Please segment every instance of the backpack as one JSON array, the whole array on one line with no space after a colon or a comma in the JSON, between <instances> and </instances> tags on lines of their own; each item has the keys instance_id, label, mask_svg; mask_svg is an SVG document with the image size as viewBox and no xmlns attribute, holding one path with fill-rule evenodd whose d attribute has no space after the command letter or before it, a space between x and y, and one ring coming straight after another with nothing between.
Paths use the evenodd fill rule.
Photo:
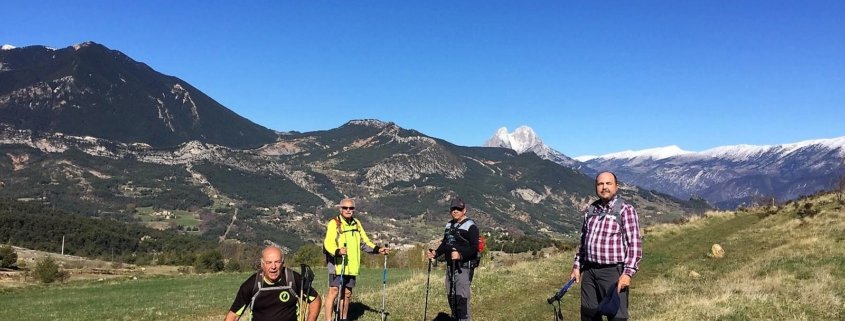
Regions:
<instances>
[{"instance_id":1,"label":"backpack","mask_svg":"<svg viewBox=\"0 0 845 321\"><path fill-rule=\"evenodd\" d=\"M607 216L609 215L613 217L620 228L620 230L624 238L627 238L627 234L625 232L625 227L624 222L621 217L622 213L621 212L623 207L626 203L621 197L617 197L616 201L613 206L611 212L596 213L593 209L595 206L591 204L590 206L589 212L585 220L590 216Z\"/></svg>"},{"instance_id":2,"label":"backpack","mask_svg":"<svg viewBox=\"0 0 845 321\"><path fill-rule=\"evenodd\" d=\"M285 290L289 292L292 296L294 298L298 300L299 299L298 290L294 289L294 279L293 272L289 268L285 267L284 268L286 280L289 283L285 286L263 287L263 276L261 275L261 271L256 272L256 284L254 288L255 292L251 299L250 303L248 307L251 314L254 314L253 308L255 300L262 291L281 290Z\"/></svg>"},{"instance_id":3,"label":"backpack","mask_svg":"<svg viewBox=\"0 0 845 321\"><path fill-rule=\"evenodd\" d=\"M486 247L486 239L479 231L478 248L477 246L478 253L476 259L470 261L471 266L475 267L479 266L481 261L482 253ZM459 230L464 224L471 223L471 225L479 226L471 219L467 217L463 222L456 226L450 223L447 228L446 233L454 233L455 236L463 239L459 233L454 232L455 230ZM463 240L468 241L469 240Z\"/></svg>"}]
</instances>

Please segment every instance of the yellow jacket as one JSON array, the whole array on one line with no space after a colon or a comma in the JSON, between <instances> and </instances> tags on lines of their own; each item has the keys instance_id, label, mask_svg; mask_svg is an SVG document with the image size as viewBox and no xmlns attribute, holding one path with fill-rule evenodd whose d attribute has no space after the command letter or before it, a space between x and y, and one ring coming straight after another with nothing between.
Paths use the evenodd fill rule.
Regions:
<instances>
[{"instance_id":1,"label":"yellow jacket","mask_svg":"<svg viewBox=\"0 0 845 321\"><path fill-rule=\"evenodd\" d=\"M338 249L345 246L347 248L346 265L343 275L358 276L362 252L377 253L378 247L370 241L360 221L354 218L349 223L342 216L337 216L326 223L326 235L324 241L324 249L332 255L331 260L328 265L330 269L334 266L334 274L340 275L343 268L343 260L341 256L334 255ZM337 227L339 222L340 228Z\"/></svg>"}]
</instances>

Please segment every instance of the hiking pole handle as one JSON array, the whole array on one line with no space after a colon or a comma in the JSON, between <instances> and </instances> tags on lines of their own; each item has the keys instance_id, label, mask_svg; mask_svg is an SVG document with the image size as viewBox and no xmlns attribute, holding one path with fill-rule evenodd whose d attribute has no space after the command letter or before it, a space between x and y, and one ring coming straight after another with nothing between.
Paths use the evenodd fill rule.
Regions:
<instances>
[{"instance_id":1,"label":"hiking pole handle","mask_svg":"<svg viewBox=\"0 0 845 321\"><path fill-rule=\"evenodd\" d=\"M551 304L555 301L559 301L565 294L574 283L576 278L572 278L553 296L547 299L547 304Z\"/></svg>"},{"instance_id":2,"label":"hiking pole handle","mask_svg":"<svg viewBox=\"0 0 845 321\"><path fill-rule=\"evenodd\" d=\"M388 255L386 254L384 254L384 262L383 275L383 279L384 283L386 283L387 277L387 263ZM385 248L389 248L389 243L385 243Z\"/></svg>"},{"instance_id":3,"label":"hiking pole handle","mask_svg":"<svg viewBox=\"0 0 845 321\"><path fill-rule=\"evenodd\" d=\"M437 258L435 257L428 259L429 263L429 269L432 262L435 267L438 265L437 264ZM436 251L435 250L430 248L427 250L432 253Z\"/></svg>"}]
</instances>

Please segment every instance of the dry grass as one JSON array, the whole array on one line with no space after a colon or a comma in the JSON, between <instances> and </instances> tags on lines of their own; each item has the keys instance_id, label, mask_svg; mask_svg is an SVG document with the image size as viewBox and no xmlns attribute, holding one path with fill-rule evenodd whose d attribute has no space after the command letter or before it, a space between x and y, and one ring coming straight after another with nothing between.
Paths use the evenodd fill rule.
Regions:
<instances>
[{"instance_id":1,"label":"dry grass","mask_svg":"<svg viewBox=\"0 0 845 321\"><path fill-rule=\"evenodd\" d=\"M772 215L761 215L753 210L746 213L713 212L682 225L664 225L649 227L645 235L645 258L632 284L631 313L635 320L845 320L845 212L830 196L810 199L820 211L815 217L799 219L795 211L804 205L784 207ZM93 306L74 313L75 319L172 320L221 320L239 283L246 277L242 274L221 274L212 276L175 277L165 282L143 279L132 285L110 281L58 287L10 290L0 294L0 310L17 309L18 302L37 300L39 305L46 307L43 314L24 317L25 310L16 311L22 320L48 320L68 315L71 301L92 295L83 302ZM568 276L573 253L553 253L549 258L512 257L510 261L482 266L477 270L473 288L472 308L474 319L483 321L552 319L552 310L545 300L557 290ZM391 271L387 292L388 320L420 320L424 312L426 270ZM381 270L365 270L359 280L360 287L356 290L353 320L380 320L381 298ZM428 320L447 312L443 265L432 271L428 313ZM578 319L578 285L563 298L564 317L569 320ZM713 243L719 243L726 251L725 258L717 259L707 255ZM316 284L326 284L319 271Z\"/></svg>"},{"instance_id":2,"label":"dry grass","mask_svg":"<svg viewBox=\"0 0 845 321\"><path fill-rule=\"evenodd\" d=\"M845 318L845 249L841 236L845 229L842 210L830 202L824 203L824 199L813 199L817 203L823 203L822 212L813 218L799 219L788 208L760 220L754 211L738 214L728 213L712 215L683 226L656 226L648 235L653 238L652 245L685 244L691 248L708 246L689 241L685 236L695 237L700 232L707 232L712 243L719 243L726 248L727 256L721 260L701 255L689 255L669 246L664 249L646 246L661 254L686 258L680 261L672 260L659 265L644 268L663 268L666 272L647 280L635 289L642 294L633 298L633 313L643 320L812 320L825 319L840 320ZM695 271L702 276L696 279L689 276L689 271Z\"/></svg>"}]
</instances>

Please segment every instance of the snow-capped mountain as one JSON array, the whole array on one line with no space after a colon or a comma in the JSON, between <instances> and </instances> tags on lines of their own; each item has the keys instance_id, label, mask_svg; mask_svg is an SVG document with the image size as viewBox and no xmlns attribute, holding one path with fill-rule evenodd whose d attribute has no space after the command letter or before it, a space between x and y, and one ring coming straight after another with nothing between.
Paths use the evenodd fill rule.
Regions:
<instances>
[{"instance_id":1,"label":"snow-capped mountain","mask_svg":"<svg viewBox=\"0 0 845 321\"><path fill-rule=\"evenodd\" d=\"M670 146L653 148L636 151L630 150L598 156L588 155L575 157L574 159L583 162L598 158L611 159L611 158L622 159L644 158L657 160L691 153L693 152L686 151L675 145Z\"/></svg>"},{"instance_id":2,"label":"snow-capped mountain","mask_svg":"<svg viewBox=\"0 0 845 321\"><path fill-rule=\"evenodd\" d=\"M788 144L774 145L739 145L718 147L700 152L690 152L674 146L635 151L627 151L599 156L583 156L575 158L587 165L584 172L593 173L602 170L614 170L622 180L646 188L664 192L680 198L700 197L720 207L731 207L752 202L756 199L774 197L780 200L786 200L831 188L841 175L845 175L845 136L838 138L811 140Z\"/></svg>"},{"instance_id":3,"label":"snow-capped mountain","mask_svg":"<svg viewBox=\"0 0 845 321\"><path fill-rule=\"evenodd\" d=\"M527 126L519 126L513 133L509 133L506 127L499 128L495 134L483 144L484 147L497 147L508 148L513 150L520 154L527 152L532 152L540 157L568 167L577 167L578 163L574 160L544 144L542 140L537 136L533 129Z\"/></svg>"}]
</instances>

